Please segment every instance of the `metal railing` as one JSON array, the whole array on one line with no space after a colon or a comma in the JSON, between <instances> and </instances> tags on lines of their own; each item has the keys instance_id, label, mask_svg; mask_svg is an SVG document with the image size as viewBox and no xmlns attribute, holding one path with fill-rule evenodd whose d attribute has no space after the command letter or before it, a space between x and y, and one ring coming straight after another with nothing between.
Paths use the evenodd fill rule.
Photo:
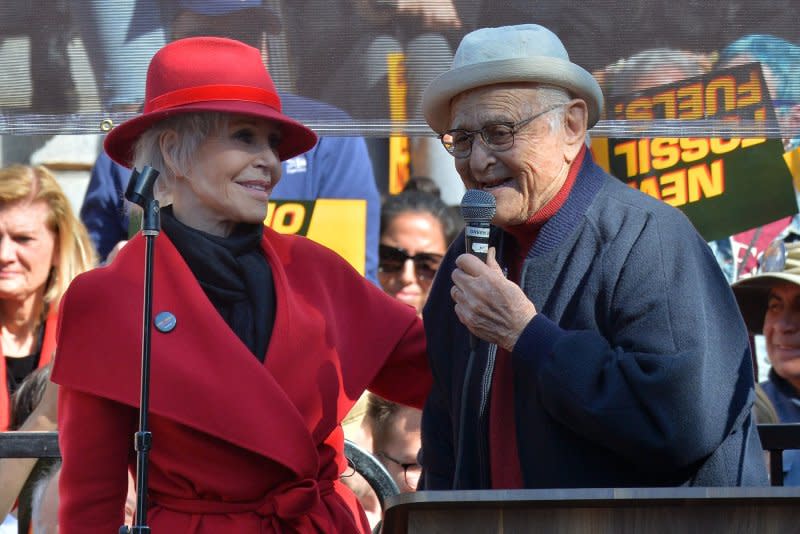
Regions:
<instances>
[{"instance_id":1,"label":"metal railing","mask_svg":"<svg viewBox=\"0 0 800 534\"><path fill-rule=\"evenodd\" d=\"M769 468L771 485L776 486L783 486L783 450L800 449L800 423L785 423L783 424L762 424L758 425L759 436L761 440L762 448L769 453Z\"/></svg>"}]
</instances>

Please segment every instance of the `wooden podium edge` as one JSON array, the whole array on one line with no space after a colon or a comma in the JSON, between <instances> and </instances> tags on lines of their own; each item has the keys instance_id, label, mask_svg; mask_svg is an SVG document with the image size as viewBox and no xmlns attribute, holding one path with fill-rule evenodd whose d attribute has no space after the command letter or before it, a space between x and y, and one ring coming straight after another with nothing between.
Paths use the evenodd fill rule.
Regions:
<instances>
[{"instance_id":1,"label":"wooden podium edge","mask_svg":"<svg viewBox=\"0 0 800 534\"><path fill-rule=\"evenodd\" d=\"M387 499L385 507L382 534L404 534L408 532L408 509L412 507L418 510L431 509L455 509L467 507L471 509L524 508L611 507L672 506L679 504L690 506L705 506L743 504L774 504L795 505L800 511L800 487L786 487L767 486L763 487L680 487L658 488L595 488L559 489L491 490L424 491L394 495Z\"/></svg>"}]
</instances>

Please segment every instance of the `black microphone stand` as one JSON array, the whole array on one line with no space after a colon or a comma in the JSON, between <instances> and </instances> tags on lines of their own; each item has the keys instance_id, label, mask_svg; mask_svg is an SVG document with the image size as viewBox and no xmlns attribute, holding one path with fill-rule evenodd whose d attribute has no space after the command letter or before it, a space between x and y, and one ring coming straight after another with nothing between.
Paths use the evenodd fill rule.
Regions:
<instances>
[{"instance_id":1,"label":"black microphone stand","mask_svg":"<svg viewBox=\"0 0 800 534\"><path fill-rule=\"evenodd\" d=\"M136 482L136 493L137 497L135 517L132 528L125 525L120 527L119 534L150 534L150 527L146 526L147 503L147 478L148 456L152 443L152 436L148 429L151 335L152 299L152 282L155 239L160 232L159 202L154 198L153 187L159 173L146 165L140 173L134 168L125 195L126 199L140 206L143 210L141 225L141 230L144 237L146 250L145 259L144 300L143 312L141 376L139 416L139 428L135 435L135 449L137 453Z\"/></svg>"}]
</instances>

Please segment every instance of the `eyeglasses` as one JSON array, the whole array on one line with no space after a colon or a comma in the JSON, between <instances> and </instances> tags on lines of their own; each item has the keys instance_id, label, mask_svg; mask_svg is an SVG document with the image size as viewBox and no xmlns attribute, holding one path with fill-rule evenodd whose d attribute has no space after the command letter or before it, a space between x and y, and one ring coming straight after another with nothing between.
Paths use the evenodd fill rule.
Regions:
<instances>
[{"instance_id":1,"label":"eyeglasses","mask_svg":"<svg viewBox=\"0 0 800 534\"><path fill-rule=\"evenodd\" d=\"M415 462L413 463L403 463L382 451L379 451L374 454L400 466L403 470L405 483L412 489L416 489L422 469L421 465Z\"/></svg>"},{"instance_id":2,"label":"eyeglasses","mask_svg":"<svg viewBox=\"0 0 800 534\"><path fill-rule=\"evenodd\" d=\"M420 281L429 281L433 279L443 259L443 255L439 254L422 252L412 256L407 253L404 249L381 244L379 246L379 272L389 274L395 274L401 272L404 268L406 261L411 260L414 265L416 275Z\"/></svg>"},{"instance_id":3,"label":"eyeglasses","mask_svg":"<svg viewBox=\"0 0 800 534\"><path fill-rule=\"evenodd\" d=\"M507 151L513 147L516 133L525 126L545 114L566 104L559 104L548 108L528 118L515 123L496 123L488 124L477 130L452 129L438 136L446 151L456 158L465 158L470 156L475 135L479 134L485 145L490 149L497 152Z\"/></svg>"}]
</instances>

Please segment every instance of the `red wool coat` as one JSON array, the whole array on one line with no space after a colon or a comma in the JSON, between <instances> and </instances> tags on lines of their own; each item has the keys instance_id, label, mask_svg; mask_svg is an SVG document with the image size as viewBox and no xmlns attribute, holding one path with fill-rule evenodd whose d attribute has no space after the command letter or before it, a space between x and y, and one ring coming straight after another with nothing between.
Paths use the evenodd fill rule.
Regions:
<instances>
[{"instance_id":1,"label":"red wool coat","mask_svg":"<svg viewBox=\"0 0 800 534\"><path fill-rule=\"evenodd\" d=\"M41 348L38 369L46 366L51 360L55 349L56 339L56 329L58 318L57 312L51 312L46 319L44 335ZM5 362L1 347L0 349L0 378L0 432L8 430L10 419L11 405L7 382L7 374Z\"/></svg>"},{"instance_id":2,"label":"red wool coat","mask_svg":"<svg viewBox=\"0 0 800 534\"><path fill-rule=\"evenodd\" d=\"M165 334L153 329L152 346L150 416L153 444L149 460L149 525L155 533L369 532L367 521L353 494L337 478L346 466L340 422L365 388L399 402L421 407L431 384L422 327L413 309L385 295L331 251L303 238L278 234L266 227L261 246L272 269L276 293L276 318L264 365L258 361L221 318L166 235L156 238L152 316L168 310L178 319L175 329ZM53 380L61 385L59 396L60 445L64 460L60 483L60 528L62 533L112 533L122 524L127 470L136 464L132 445L139 400L144 241L139 235L126 246L112 264L77 277L63 300Z\"/></svg>"}]
</instances>

